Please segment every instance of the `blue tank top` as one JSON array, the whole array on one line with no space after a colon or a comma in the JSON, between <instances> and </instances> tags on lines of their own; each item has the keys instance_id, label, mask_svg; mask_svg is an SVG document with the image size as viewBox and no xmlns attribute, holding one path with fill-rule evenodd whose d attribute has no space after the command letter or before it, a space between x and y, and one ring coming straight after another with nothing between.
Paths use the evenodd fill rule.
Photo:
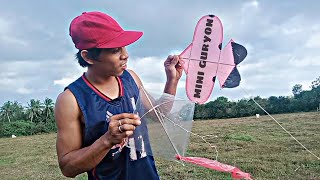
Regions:
<instances>
[{"instance_id":1,"label":"blue tank top","mask_svg":"<svg viewBox=\"0 0 320 180\"><path fill-rule=\"evenodd\" d=\"M67 87L74 95L82 112L85 123L83 142L83 147L90 146L108 130L109 118L113 115L123 113L133 113L135 109L135 104L139 95L139 90L134 80L128 71L124 71L122 75L116 78L120 89L118 98L112 100L106 96L93 86L86 78L84 74L74 82ZM155 165L154 157L137 151L132 148L124 147L120 153L113 154L120 148L112 148L100 163L93 169L87 172L89 180L97 179L106 180L136 180L140 179L155 180L159 178ZM143 122L140 126L146 126Z\"/></svg>"}]
</instances>

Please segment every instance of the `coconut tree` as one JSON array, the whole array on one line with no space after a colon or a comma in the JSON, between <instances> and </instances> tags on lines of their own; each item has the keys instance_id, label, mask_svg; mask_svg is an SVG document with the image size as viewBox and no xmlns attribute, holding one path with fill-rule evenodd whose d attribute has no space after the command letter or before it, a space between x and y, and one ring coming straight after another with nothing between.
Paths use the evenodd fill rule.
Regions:
<instances>
[{"instance_id":1,"label":"coconut tree","mask_svg":"<svg viewBox=\"0 0 320 180\"><path fill-rule=\"evenodd\" d=\"M49 98L46 98L43 103L44 106L43 111L43 115L45 116L46 122L51 116L52 118L53 113L53 109L54 105L53 100Z\"/></svg>"},{"instance_id":2,"label":"coconut tree","mask_svg":"<svg viewBox=\"0 0 320 180\"><path fill-rule=\"evenodd\" d=\"M22 105L17 101L14 101L11 105L12 112L12 116L14 120L20 120L24 119L24 109Z\"/></svg>"},{"instance_id":3,"label":"coconut tree","mask_svg":"<svg viewBox=\"0 0 320 180\"><path fill-rule=\"evenodd\" d=\"M0 109L0 115L2 119L6 119L9 122L11 122L12 112L12 103L11 101L7 101L7 103L6 101Z\"/></svg>"},{"instance_id":4,"label":"coconut tree","mask_svg":"<svg viewBox=\"0 0 320 180\"><path fill-rule=\"evenodd\" d=\"M38 119L41 115L42 114L43 106L41 102L40 101L40 100L31 99L30 102L31 103L28 103L27 109L26 113L31 122L33 122L33 120Z\"/></svg>"}]
</instances>

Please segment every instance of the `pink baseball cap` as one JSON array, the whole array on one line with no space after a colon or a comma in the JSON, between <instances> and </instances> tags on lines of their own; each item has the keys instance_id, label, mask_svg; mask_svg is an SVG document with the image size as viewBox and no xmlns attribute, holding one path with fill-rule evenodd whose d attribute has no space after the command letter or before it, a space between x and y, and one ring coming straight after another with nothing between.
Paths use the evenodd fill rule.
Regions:
<instances>
[{"instance_id":1,"label":"pink baseball cap","mask_svg":"<svg viewBox=\"0 0 320 180\"><path fill-rule=\"evenodd\" d=\"M143 32L137 31L127 31L123 30L119 24L110 16L106 14L99 12L85 12L73 19L70 25L69 31L69 35L70 35L74 43L76 48L81 50L95 48L112 48L123 47L128 45L138 40L143 34Z\"/></svg>"}]
</instances>

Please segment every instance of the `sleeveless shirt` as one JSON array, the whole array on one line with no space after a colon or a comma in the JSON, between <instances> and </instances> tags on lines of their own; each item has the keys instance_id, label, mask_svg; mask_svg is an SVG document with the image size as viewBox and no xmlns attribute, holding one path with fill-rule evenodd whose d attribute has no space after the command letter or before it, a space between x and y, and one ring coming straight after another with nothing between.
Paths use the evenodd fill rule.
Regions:
<instances>
[{"instance_id":1,"label":"sleeveless shirt","mask_svg":"<svg viewBox=\"0 0 320 180\"><path fill-rule=\"evenodd\" d=\"M111 99L102 93L87 80L84 74L79 78L68 86L67 87L74 95L82 112L85 124L83 142L83 147L90 146L108 130L109 118L113 115L124 113L133 113L135 109L135 104L139 96L139 90L134 80L128 71L125 70L121 76L116 77L119 87L119 97L115 99ZM106 180L136 180L141 179L154 180L158 180L159 178L155 165L154 157L143 152L139 152L133 148L124 147L120 153L118 147L113 147L99 164L93 169L87 172L89 180L97 179ZM147 126L143 122L140 126Z\"/></svg>"}]
</instances>

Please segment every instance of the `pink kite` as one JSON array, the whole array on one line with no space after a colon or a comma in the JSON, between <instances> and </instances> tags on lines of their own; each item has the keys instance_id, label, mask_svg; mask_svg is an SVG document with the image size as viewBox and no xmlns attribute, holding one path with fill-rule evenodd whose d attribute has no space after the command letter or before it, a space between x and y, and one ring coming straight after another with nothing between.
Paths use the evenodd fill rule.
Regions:
<instances>
[{"instance_id":1,"label":"pink kite","mask_svg":"<svg viewBox=\"0 0 320 180\"><path fill-rule=\"evenodd\" d=\"M187 97L193 102L199 103L201 104L206 102L210 96L212 92L216 78L219 80L221 88L232 88L238 86L241 80L240 75L236 67L236 65L243 61L247 54L247 50L241 45L236 43L232 40L221 50L223 38L223 29L221 21L217 16L211 15L207 15L200 19L196 26L192 43L180 54L182 61L183 68L187 75L186 84Z\"/></svg>"},{"instance_id":2,"label":"pink kite","mask_svg":"<svg viewBox=\"0 0 320 180\"><path fill-rule=\"evenodd\" d=\"M186 84L187 97L193 102L202 104L206 102L210 96L212 92L216 78L218 78L221 88L230 88L237 87L240 83L241 78L236 66L238 64L244 60L247 55L247 50L241 45L236 43L231 39L227 45L222 50L223 32L222 23L218 17L213 15L207 15L200 19L196 26L192 43L180 54L183 68L187 75ZM184 157L180 155L175 155L178 160L184 161L214 170L231 173L233 179L243 179L252 180L249 173L242 172L241 170L236 167L218 162L219 161L198 157Z\"/></svg>"}]
</instances>

